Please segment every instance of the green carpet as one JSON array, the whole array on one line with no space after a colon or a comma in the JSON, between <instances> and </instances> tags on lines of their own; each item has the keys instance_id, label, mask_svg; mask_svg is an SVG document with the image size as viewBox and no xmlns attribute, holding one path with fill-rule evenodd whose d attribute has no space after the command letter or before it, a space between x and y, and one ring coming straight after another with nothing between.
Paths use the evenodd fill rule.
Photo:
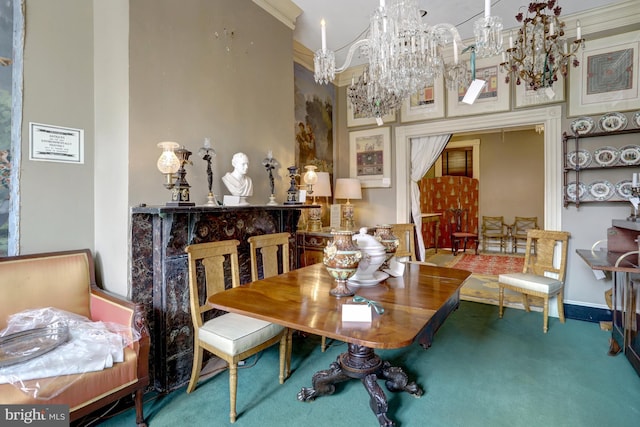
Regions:
<instances>
[{"instance_id":1,"label":"green carpet","mask_svg":"<svg viewBox=\"0 0 640 427\"><path fill-rule=\"evenodd\" d=\"M542 317L540 313L506 309L504 318L499 320L496 306L462 301L459 309L451 315L436 335L432 348L425 350L416 344L402 349L377 351L382 357L405 368L405 372L426 391L420 399L404 393L392 393L384 389L389 401L389 416L400 426L463 427L531 427L535 426L564 427L637 426L640 422L640 378L623 355L612 357L607 355L610 334L601 330L598 324L568 319L564 325L555 318L550 318L550 328L547 334L542 333ZM307 403L297 401L296 396L301 387L310 386L313 372L327 368L347 346L337 341L323 354L319 347L319 338L311 336L294 340L291 377L282 386L278 382L278 350L274 347L247 361L248 368L239 371L237 426L377 426L377 420L369 408L368 395L359 381L355 380L337 385L336 393ZM146 397L145 416L150 427L207 426L229 426L228 374L226 370L202 383L188 396L184 387L164 396ZM135 426L135 411L131 409L96 424L103 426Z\"/></svg>"}]
</instances>

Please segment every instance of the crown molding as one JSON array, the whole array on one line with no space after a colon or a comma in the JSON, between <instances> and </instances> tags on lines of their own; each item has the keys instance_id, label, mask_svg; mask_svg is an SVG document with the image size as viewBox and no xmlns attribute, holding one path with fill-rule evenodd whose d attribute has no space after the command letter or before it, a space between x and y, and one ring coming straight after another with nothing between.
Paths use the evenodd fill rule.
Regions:
<instances>
[{"instance_id":1,"label":"crown molding","mask_svg":"<svg viewBox=\"0 0 640 427\"><path fill-rule=\"evenodd\" d=\"M262 8L291 29L295 29L295 22L297 18L303 11L294 3L290 0L252 0L255 4Z\"/></svg>"}]
</instances>

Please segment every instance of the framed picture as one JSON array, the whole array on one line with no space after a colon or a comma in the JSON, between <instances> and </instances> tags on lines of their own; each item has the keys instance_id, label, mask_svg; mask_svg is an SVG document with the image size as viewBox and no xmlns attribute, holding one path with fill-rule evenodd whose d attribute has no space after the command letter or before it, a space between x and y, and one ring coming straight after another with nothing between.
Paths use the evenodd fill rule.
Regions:
<instances>
[{"instance_id":1,"label":"framed picture","mask_svg":"<svg viewBox=\"0 0 640 427\"><path fill-rule=\"evenodd\" d=\"M390 175L391 167L390 146L390 128L387 127L350 132L349 136L350 140L350 177L359 179L363 188L384 187L391 187L391 182Z\"/></svg>"},{"instance_id":2,"label":"framed picture","mask_svg":"<svg viewBox=\"0 0 640 427\"><path fill-rule=\"evenodd\" d=\"M577 58L580 63L579 67L570 67L569 116L576 116L637 109L640 108L640 100L638 88L638 70L640 65L639 58L640 30L629 33L587 41L584 49L578 52Z\"/></svg>"},{"instance_id":3,"label":"framed picture","mask_svg":"<svg viewBox=\"0 0 640 427\"><path fill-rule=\"evenodd\" d=\"M347 126L350 127L370 125L377 124L376 118L368 117L363 117L355 114L351 102L347 99ZM382 117L383 123L388 123L396 121L396 115L395 111L391 113Z\"/></svg>"},{"instance_id":4,"label":"framed picture","mask_svg":"<svg viewBox=\"0 0 640 427\"><path fill-rule=\"evenodd\" d=\"M565 101L565 85L563 76L559 72L558 80L553 84L552 88L545 89L541 89L537 91L527 89L527 85L523 82L519 85L514 84L515 90L515 108L527 107L545 104L560 102Z\"/></svg>"},{"instance_id":5,"label":"framed picture","mask_svg":"<svg viewBox=\"0 0 640 427\"><path fill-rule=\"evenodd\" d=\"M505 75L499 69L500 57L476 59L476 79L483 79L486 83L480 94L474 103L470 105L461 102L467 90L466 86L458 88L458 91L447 89L447 116L451 117L494 112L508 111L510 108L510 99L509 84L505 82Z\"/></svg>"},{"instance_id":6,"label":"framed picture","mask_svg":"<svg viewBox=\"0 0 640 427\"><path fill-rule=\"evenodd\" d=\"M443 78L441 75L435 80L433 85L422 89L404 100L401 107L401 114L400 118L401 122L408 122L440 118L445 117L445 96Z\"/></svg>"}]
</instances>

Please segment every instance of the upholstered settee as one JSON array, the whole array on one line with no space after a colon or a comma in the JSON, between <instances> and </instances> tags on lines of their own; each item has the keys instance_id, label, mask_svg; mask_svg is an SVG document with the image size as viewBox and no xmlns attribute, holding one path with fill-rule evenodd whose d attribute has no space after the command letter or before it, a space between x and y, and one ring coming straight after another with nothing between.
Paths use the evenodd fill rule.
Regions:
<instances>
[{"instance_id":1,"label":"upholstered settee","mask_svg":"<svg viewBox=\"0 0 640 427\"><path fill-rule=\"evenodd\" d=\"M94 263L91 251L84 249L0 258L0 331L6 329L9 316L27 310L50 307L87 317L92 322L101 322L127 326L123 329L137 338L127 341L122 362L101 370L76 374L79 378L73 378L69 375L59 375L42 383L48 388L60 390L40 390L41 394L26 393L10 383L0 384L0 404L64 404L69 406L71 421L75 421L124 397L134 395L137 426L146 426L142 408L144 392L149 383L148 368L149 336L142 308L132 302L98 288L96 284ZM46 400L40 400L40 396L54 396Z\"/></svg>"}]
</instances>

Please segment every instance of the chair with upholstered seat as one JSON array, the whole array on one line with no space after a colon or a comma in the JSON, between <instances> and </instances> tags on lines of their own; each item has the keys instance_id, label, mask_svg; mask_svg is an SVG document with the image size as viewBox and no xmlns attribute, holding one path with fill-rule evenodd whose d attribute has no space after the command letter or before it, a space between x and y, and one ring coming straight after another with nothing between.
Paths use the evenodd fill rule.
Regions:
<instances>
[{"instance_id":1,"label":"chair with upholstered seat","mask_svg":"<svg viewBox=\"0 0 640 427\"><path fill-rule=\"evenodd\" d=\"M395 257L409 257L410 260L414 261L416 260L415 245L415 224L411 223L407 223L405 224L392 224L391 228L392 234L398 238L399 244L395 253Z\"/></svg>"},{"instance_id":2,"label":"chair with upholstered seat","mask_svg":"<svg viewBox=\"0 0 640 427\"><path fill-rule=\"evenodd\" d=\"M276 343L280 343L280 384L285 381L285 368L290 362L284 359L287 355L287 329L281 326L250 317L232 313L227 313L211 318L209 311L214 309L207 302L208 296L225 290L225 284L235 287L240 286L237 246L240 243L235 240L195 244L187 247L189 275L190 308L194 331L194 356L191 376L186 393L191 393L196 387L202 366L204 349L228 362L229 368L230 408L230 422L235 422L237 416L236 409L237 378L238 362L259 352Z\"/></svg>"},{"instance_id":3,"label":"chair with upholstered seat","mask_svg":"<svg viewBox=\"0 0 640 427\"><path fill-rule=\"evenodd\" d=\"M254 281L271 277L289 272L290 257L289 240L290 234L286 232L269 234L252 236L247 239L250 246L251 280ZM292 348L292 342L291 331L288 331L287 340L287 348L285 373L285 377L288 377L290 373L290 366L288 362L290 360Z\"/></svg>"},{"instance_id":4,"label":"chair with upholstered seat","mask_svg":"<svg viewBox=\"0 0 640 427\"><path fill-rule=\"evenodd\" d=\"M522 273L499 274L498 278L499 286L499 318L503 317L504 290L508 289L522 294L522 301L526 311L530 311L528 295L543 298L543 329L546 334L548 330L548 309L550 297L557 296L557 308L560 321L565 322L563 302L564 286L568 248L568 240L570 236L569 232L532 229L528 231L525 252L524 268ZM534 244L537 248L537 252L533 252Z\"/></svg>"},{"instance_id":5,"label":"chair with upholstered seat","mask_svg":"<svg viewBox=\"0 0 640 427\"><path fill-rule=\"evenodd\" d=\"M506 245L508 234L508 228L504 221L504 216L483 216L481 232L482 236L482 251L486 253L488 245L497 244L502 252L506 251Z\"/></svg>"},{"instance_id":6,"label":"chair with upholstered seat","mask_svg":"<svg viewBox=\"0 0 640 427\"><path fill-rule=\"evenodd\" d=\"M512 252L516 254L519 247L524 248L526 244L528 230L534 229L538 229L537 217L520 217L516 216L513 225L511 226L512 230ZM534 254L536 250L535 244L533 250Z\"/></svg>"}]
</instances>

